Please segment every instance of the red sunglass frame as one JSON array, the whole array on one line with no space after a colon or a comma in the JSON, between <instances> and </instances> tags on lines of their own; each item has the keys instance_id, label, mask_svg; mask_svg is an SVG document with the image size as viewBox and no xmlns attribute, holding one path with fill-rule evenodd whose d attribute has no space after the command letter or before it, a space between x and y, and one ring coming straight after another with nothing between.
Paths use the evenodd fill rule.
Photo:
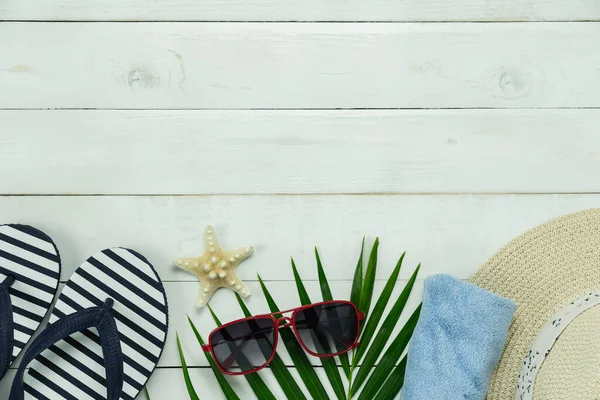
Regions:
<instances>
[{"instance_id":1,"label":"red sunglass frame","mask_svg":"<svg viewBox=\"0 0 600 400\"><path fill-rule=\"evenodd\" d=\"M355 348L359 345L360 329L361 321L365 319L365 314L359 311L355 304L346 300L333 300L314 303L273 313L255 315L255 316L239 319L229 322L214 329L209 335L207 344L202 345L203 352L210 352L212 357L220 371L227 375L244 375L256 372L268 366L275 356L279 338L279 329L291 327L299 344L309 354L316 357L323 358L333 357L347 352ZM241 322L256 319L269 319L273 321L275 329L274 335L273 352L268 360L262 365L247 371L233 372L225 370L217 360L211 343L213 335L222 328ZM325 304L347 304L352 306L356 313L357 317L357 333L353 344L343 351L331 354L319 354L312 351L307 347L301 339L294 321L294 317L296 313L305 309ZM290 317L286 317L281 314L291 313ZM280 315L279 319L274 317Z\"/></svg>"}]
</instances>

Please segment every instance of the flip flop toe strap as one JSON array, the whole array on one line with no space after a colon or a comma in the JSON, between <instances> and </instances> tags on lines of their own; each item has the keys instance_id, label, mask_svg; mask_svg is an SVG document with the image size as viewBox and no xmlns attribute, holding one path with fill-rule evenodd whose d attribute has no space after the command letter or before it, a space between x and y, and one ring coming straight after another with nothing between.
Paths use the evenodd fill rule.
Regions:
<instances>
[{"instance_id":1,"label":"flip flop toe strap","mask_svg":"<svg viewBox=\"0 0 600 400\"><path fill-rule=\"evenodd\" d=\"M27 366L31 361L45 350L57 342L75 333L94 327L98 330L104 361L106 375L107 400L116 400L120 398L124 379L123 368L123 358L117 326L111 311L113 300L109 298L101 307L91 307L66 316L50 325L35 339L27 350L21 362L12 386L9 400L24 400L24 373Z\"/></svg>"},{"instance_id":2,"label":"flip flop toe strap","mask_svg":"<svg viewBox=\"0 0 600 400\"><path fill-rule=\"evenodd\" d=\"M11 300L9 290L10 286L14 283L15 279L13 275L8 275L0 285L0 379L6 374L11 362L14 343L14 325Z\"/></svg>"}]
</instances>

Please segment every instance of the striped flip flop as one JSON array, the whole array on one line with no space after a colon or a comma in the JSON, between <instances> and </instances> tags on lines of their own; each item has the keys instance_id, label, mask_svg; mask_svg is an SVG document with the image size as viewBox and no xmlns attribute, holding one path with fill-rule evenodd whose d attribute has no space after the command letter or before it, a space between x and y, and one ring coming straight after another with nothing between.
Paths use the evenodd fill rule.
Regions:
<instances>
[{"instance_id":1,"label":"striped flip flop","mask_svg":"<svg viewBox=\"0 0 600 400\"><path fill-rule=\"evenodd\" d=\"M133 400L142 389L156 366L164 348L168 325L168 312L166 295L161 280L152 266L144 257L132 250L121 248L110 248L92 256L77 269L65 286L52 312L49 326L35 339L26 351L12 386L10 400L35 399L58 399Z\"/></svg>"},{"instance_id":2,"label":"striped flip flop","mask_svg":"<svg viewBox=\"0 0 600 400\"><path fill-rule=\"evenodd\" d=\"M9 367L25 346L39 326L49 309L57 291L60 275L61 265L59 253L53 241L44 233L37 229L27 225L8 224L0 226L0 379L4 376Z\"/></svg>"}]
</instances>

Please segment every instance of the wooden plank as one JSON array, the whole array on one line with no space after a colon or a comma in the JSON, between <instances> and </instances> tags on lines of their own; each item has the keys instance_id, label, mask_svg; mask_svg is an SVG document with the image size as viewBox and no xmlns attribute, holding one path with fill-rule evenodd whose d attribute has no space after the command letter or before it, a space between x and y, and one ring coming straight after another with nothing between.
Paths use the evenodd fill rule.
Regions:
<instances>
[{"instance_id":1,"label":"wooden plank","mask_svg":"<svg viewBox=\"0 0 600 400\"><path fill-rule=\"evenodd\" d=\"M158 368L154 372L149 381L148 386L149 394L152 399L165 399L169 398L178 399L185 399L189 398L183 378L181 369L166 369ZM225 396L223 395L211 370L204 368L195 368L190 370L192 381L197 391L215 400L225 400ZM230 382L238 394L244 399L257 399L243 378L238 379L228 378ZM15 375L16 370L9 370L5 377L0 383L0 397L4 398L8 398L10 391L10 386ZM268 381L273 392L278 396L284 396L270 371L266 371L262 373L263 378ZM137 398L137 400L148 400L143 390ZM290 369L296 377L298 376L295 369ZM318 371L320 375L324 375L322 371Z\"/></svg>"},{"instance_id":2,"label":"wooden plank","mask_svg":"<svg viewBox=\"0 0 600 400\"><path fill-rule=\"evenodd\" d=\"M381 239L379 258L379 279L389 276L403 250L407 252L405 268L400 279L407 279L412 268L422 261L422 278L437 273L452 273L461 278L468 277L501 246L525 230L556 216L600 204L599 195L469 195L363 196L243 196L117 197L96 196L90 197L0 197L0 221L32 224L47 232L56 242L63 260L63 282L89 256L106 247L119 246L133 248L145 255L156 267L163 280L196 282L196 276L172 266L173 259L184 256L195 256L204 251L202 235L205 224L213 223L224 248L235 248L245 245L253 245L255 253L239 267L239 276L245 281L255 281L257 272L266 280L293 280L289 258L293 254L303 279L317 280L313 246L318 245L330 280L351 280L358 256L361 238L367 234L367 247L378 234Z\"/></svg>"},{"instance_id":3,"label":"wooden plank","mask_svg":"<svg viewBox=\"0 0 600 400\"><path fill-rule=\"evenodd\" d=\"M150 379L148 384L148 388L151 399L189 399L181 369L161 369L156 370ZM211 400L226 400L211 370L204 368L194 368L190 370L191 381L199 395ZM228 377L227 379L241 399L257 399L243 377ZM286 398L272 374L270 370L262 371L261 375L278 400ZM307 392L302 382L295 369L290 369L300 386ZM136 400L146 400L146 395L140 395ZM318 370L319 375L326 381L325 375L322 371Z\"/></svg>"},{"instance_id":4,"label":"wooden plank","mask_svg":"<svg viewBox=\"0 0 600 400\"><path fill-rule=\"evenodd\" d=\"M547 193L598 192L600 136L596 134L600 119L600 110L426 110L275 111L16 111L0 111L0 192L6 194L238 194L275 193Z\"/></svg>"},{"instance_id":5,"label":"wooden plank","mask_svg":"<svg viewBox=\"0 0 600 400\"><path fill-rule=\"evenodd\" d=\"M150 2L139 0L116 1L112 0L94 0L83 3L75 0L59 0L51 2L36 0L0 2L0 20L25 20L78 21L82 20L103 21L136 21L145 20L180 21L418 21L539 21L558 20L563 21L600 19L600 10L594 0L569 0L558 2L550 2L542 0L533 0L526 2L515 0L472 0L468 2L449 2L445 0L432 0L425 2L415 2L411 0L328 0L290 0L283 2L275 0L250 0L243 2L232 0L205 0L201 1L179 0L157 0Z\"/></svg>"},{"instance_id":6,"label":"wooden plank","mask_svg":"<svg viewBox=\"0 0 600 400\"><path fill-rule=\"evenodd\" d=\"M189 397L183 379L182 373L180 369L166 369L162 368L156 370L149 382L149 393L152 399L186 399ZM211 370L204 368L192 368L190 372L191 379L199 395L203 399L201 392L206 397L212 400L225 400ZM228 380L241 399L246 400L257 399L242 376L236 377L229 377ZM277 399L286 399L277 382L269 369L264 369L260 374ZM329 399L336 399L335 395L330 385L323 368L317 368L316 371L319 378L324 385L329 395ZM309 399L311 398L309 393L297 372L296 368L289 368L294 379L300 386ZM145 396L141 395L136 399L141 400L146 400Z\"/></svg>"},{"instance_id":7,"label":"wooden plank","mask_svg":"<svg viewBox=\"0 0 600 400\"><path fill-rule=\"evenodd\" d=\"M180 368L157 368L149 380L148 388L151 399L185 399L189 398ZM192 382L201 399L220 400L226 400L211 370L206 368L190 368L190 374ZM241 399L248 400L254 400L256 397L243 377L228 377L227 379ZM269 369L264 369L260 374L278 400L286 398ZM0 398L8 398L10 391L10 386L15 375L15 370L10 370L0 384ZM333 399L335 395L328 385L327 378L322 368L318 368L317 373ZM290 368L290 372L307 396L309 394L295 368ZM147 400L143 390L136 400Z\"/></svg>"},{"instance_id":8,"label":"wooden plank","mask_svg":"<svg viewBox=\"0 0 600 400\"><path fill-rule=\"evenodd\" d=\"M0 37L9 38L0 42L0 108L201 108L205 109L270 108L461 108L484 107L511 108L600 107L600 96L595 88L600 86L600 52L596 51L600 28L596 23L422 24L366 23L357 24L287 23L254 24L250 23L87 23L1 23Z\"/></svg>"},{"instance_id":9,"label":"wooden plank","mask_svg":"<svg viewBox=\"0 0 600 400\"><path fill-rule=\"evenodd\" d=\"M148 384L148 388L151 399L185 399L189 398L184 381L181 369L169 369L157 368L151 377ZM226 400L222 393L214 376L211 370L206 368L194 368L189 370L193 383L197 391L210 396L210 399L219 400ZM229 379L238 394L244 399L257 399L244 379L230 379ZM8 399L10 392L12 382L16 374L16 370L10 369L0 383L0 398ZM282 395L277 382L269 371L262 372L263 378L271 383L272 390L278 395ZM137 400L148 400L143 390L137 398ZM292 373L297 376L295 369L291 369ZM317 373L323 374L321 370Z\"/></svg>"}]
</instances>

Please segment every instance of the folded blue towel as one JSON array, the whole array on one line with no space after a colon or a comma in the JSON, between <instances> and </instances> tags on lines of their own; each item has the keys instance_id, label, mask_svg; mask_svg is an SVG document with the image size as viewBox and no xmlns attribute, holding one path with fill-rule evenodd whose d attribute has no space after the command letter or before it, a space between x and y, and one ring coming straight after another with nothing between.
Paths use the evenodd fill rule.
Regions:
<instances>
[{"instance_id":1,"label":"folded blue towel","mask_svg":"<svg viewBox=\"0 0 600 400\"><path fill-rule=\"evenodd\" d=\"M446 275L437 275L426 279L425 284L422 312L409 346L404 385L400 398L404 400L480 400L485 398L491 374L500 357L516 307L513 302L474 285Z\"/></svg>"}]
</instances>

